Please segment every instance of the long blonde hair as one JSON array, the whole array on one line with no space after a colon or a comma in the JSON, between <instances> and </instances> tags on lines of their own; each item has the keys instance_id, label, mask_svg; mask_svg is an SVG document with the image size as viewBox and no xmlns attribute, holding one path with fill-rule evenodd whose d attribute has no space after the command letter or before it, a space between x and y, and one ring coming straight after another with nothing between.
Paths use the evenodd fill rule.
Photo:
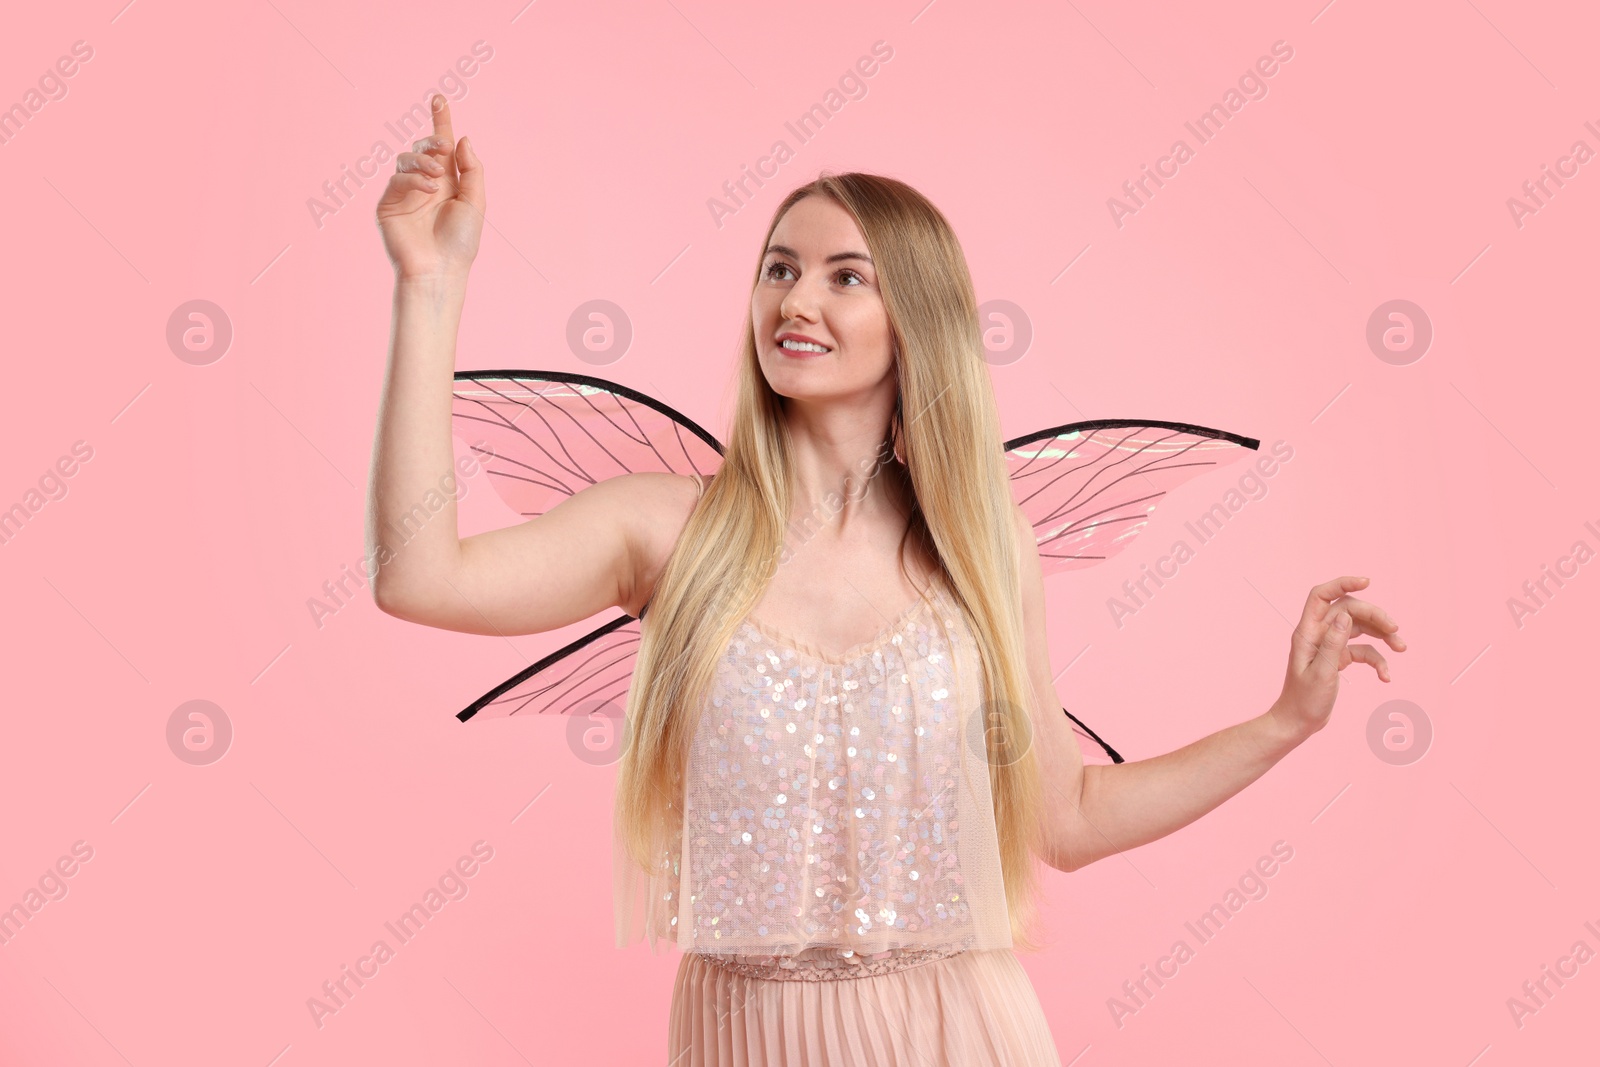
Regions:
<instances>
[{"instance_id":1,"label":"long blonde hair","mask_svg":"<svg viewBox=\"0 0 1600 1067\"><path fill-rule=\"evenodd\" d=\"M981 344L975 296L964 254L948 221L928 199L901 181L866 173L825 174L790 193L778 206L761 247L763 253L785 211L805 196L828 196L853 216L869 248L895 345L900 395L889 438L904 458L914 501L906 536L922 539L965 613L976 637L987 686L985 735L997 832L1014 948L1032 952L1043 805L1041 772L1027 715L1037 705L1026 663L1015 534L1015 507L1001 445L1001 428ZM720 655L741 619L754 607L783 554L791 497L792 454L781 402L761 371L752 322L747 315L739 367L736 405L723 462L689 519L652 592L627 703L628 742L618 766L615 818L618 835L641 868L659 869L681 818L682 774L695 724L689 712L700 707Z\"/></svg>"}]
</instances>

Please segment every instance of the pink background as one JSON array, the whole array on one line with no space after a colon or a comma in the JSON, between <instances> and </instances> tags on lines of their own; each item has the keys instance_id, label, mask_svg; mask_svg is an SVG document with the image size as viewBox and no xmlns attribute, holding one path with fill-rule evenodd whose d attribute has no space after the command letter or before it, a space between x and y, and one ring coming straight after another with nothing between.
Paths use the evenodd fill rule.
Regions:
<instances>
[{"instance_id":1,"label":"pink background","mask_svg":"<svg viewBox=\"0 0 1600 1067\"><path fill-rule=\"evenodd\" d=\"M307 202L392 133L386 127L482 40L494 55L445 88L488 168L489 221L460 336L458 367L582 370L650 392L724 436L733 352L762 231L781 194L825 168L877 170L912 182L946 212L963 240L981 301L1011 300L1033 324L1031 348L992 369L1007 436L1082 418L1192 421L1292 446L1294 459L1136 615L1117 628L1105 604L1232 486L1242 469L1187 485L1125 554L1098 569L1049 579L1049 635L1063 701L1132 759L1156 755L1264 710L1279 691L1291 627L1313 583L1361 573L1411 641L1388 686L1353 666L1330 725L1242 795L1170 838L1047 882L1051 949L1025 959L1066 1063L1543 1064L1593 1060L1600 963L1592 961L1519 1027L1506 1002L1580 940L1600 952L1600 867L1595 855L1593 648L1600 565L1591 560L1520 627L1507 603L1580 540L1596 551L1594 265L1600 162L1590 161L1520 227L1506 202L1600 125L1594 16L1576 3L1243 4L1155 13L1118 4L824 3L775 9L693 0L625 4L107 3L19 8L0 37L0 105L18 101L81 39L94 53L5 145L7 333L0 508L20 502L76 440L94 453L0 550L0 596L8 607L0 905L20 901L78 840L94 854L0 951L0 1062L9 1065L659 1062L676 956L612 948L608 840L614 768L575 759L558 720L459 724L453 713L495 683L593 626L503 641L430 630L381 615L364 592L318 627L306 602L362 556L365 485L388 336L392 279L372 217L390 162L318 227ZM478 840L494 848L468 887L320 1028L305 1005ZM1268 888L1120 1027L1106 1003L1159 957L1278 840L1294 848ZM632 347L604 367L578 360L564 340L572 309L597 297L617 302L633 323ZM230 349L209 366L180 361L165 340L169 315L194 298L219 304L235 330ZM1433 323L1432 347L1405 366L1380 360L1364 339L1369 315L1393 298L1415 302ZM220 705L235 731L224 759L195 767L167 746L173 709L196 698ZM1414 701L1435 733L1423 759L1391 766L1367 744L1368 718L1387 699ZM1281 39L1294 55L1207 145L1184 129ZM894 54L809 144L784 130L880 39ZM796 156L719 229L706 202L780 138ZM1182 136L1196 154L1120 228L1106 204ZM461 506L463 534L516 521L477 484Z\"/></svg>"}]
</instances>

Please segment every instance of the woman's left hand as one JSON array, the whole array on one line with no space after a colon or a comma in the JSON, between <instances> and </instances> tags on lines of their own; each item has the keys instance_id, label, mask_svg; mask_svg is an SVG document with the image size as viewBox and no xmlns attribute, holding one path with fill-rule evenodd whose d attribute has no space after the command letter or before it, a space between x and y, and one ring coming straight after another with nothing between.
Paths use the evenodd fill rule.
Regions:
<instances>
[{"instance_id":1,"label":"woman's left hand","mask_svg":"<svg viewBox=\"0 0 1600 1067\"><path fill-rule=\"evenodd\" d=\"M1379 606L1345 594L1368 585L1368 578L1346 576L1315 586L1310 592L1301 618L1292 635L1288 667L1283 690L1269 712L1298 737L1310 736L1326 725L1337 697L1340 670L1357 660L1370 664L1385 683L1391 681L1387 660L1373 644L1349 645L1351 639L1365 634L1382 638L1395 652L1405 651L1406 643L1398 634L1399 624Z\"/></svg>"}]
</instances>

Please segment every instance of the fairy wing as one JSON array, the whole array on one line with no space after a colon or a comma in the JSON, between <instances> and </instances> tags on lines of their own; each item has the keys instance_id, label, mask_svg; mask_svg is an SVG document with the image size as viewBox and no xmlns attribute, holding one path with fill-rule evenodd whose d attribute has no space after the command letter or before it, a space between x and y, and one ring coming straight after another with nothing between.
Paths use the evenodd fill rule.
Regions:
<instances>
[{"instance_id":1,"label":"fairy wing","mask_svg":"<svg viewBox=\"0 0 1600 1067\"><path fill-rule=\"evenodd\" d=\"M639 619L624 613L538 661L493 688L456 715L463 722L481 713L486 719L520 714L586 714L607 705L620 710L630 684L640 639Z\"/></svg>"},{"instance_id":2,"label":"fairy wing","mask_svg":"<svg viewBox=\"0 0 1600 1067\"><path fill-rule=\"evenodd\" d=\"M551 371L457 371L453 399L453 430L485 459L484 467L497 493L513 510L530 519L595 482L628 473L644 471L709 474L720 467L723 448L716 438L685 416L659 400L622 385L586 375Z\"/></svg>"},{"instance_id":3,"label":"fairy wing","mask_svg":"<svg viewBox=\"0 0 1600 1067\"><path fill-rule=\"evenodd\" d=\"M453 399L453 428L483 460L483 467L498 496L513 510L527 518L537 516L589 485L622 474L643 471L708 474L720 467L723 447L712 434L660 400L614 382L586 375L554 371L501 371L456 372ZM456 714L461 721L527 714L586 714L608 703L620 709L633 673L640 636L638 619L625 612L512 676Z\"/></svg>"},{"instance_id":4,"label":"fairy wing","mask_svg":"<svg viewBox=\"0 0 1600 1067\"><path fill-rule=\"evenodd\" d=\"M681 413L651 396L597 377L554 371L474 371L455 374L454 429L481 456L496 492L517 513L532 518L586 486L620 474L646 470L706 474L720 466L723 448L716 438ZM1120 552L1138 533L1167 491L1210 468L1231 462L1260 441L1205 427L1154 420L1107 420L1073 423L1028 434L1004 444L1014 495L1035 528L1045 574L1097 564ZM588 714L608 704L615 719L631 682L640 638L639 619L623 613L524 669L475 700L456 716L462 721L526 714ZM1081 720L1065 709L1087 763L1125 762L1122 756Z\"/></svg>"},{"instance_id":5,"label":"fairy wing","mask_svg":"<svg viewBox=\"0 0 1600 1067\"><path fill-rule=\"evenodd\" d=\"M1259 446L1259 440L1203 426L1151 420L1102 419L1078 422L1041 430L1004 443L1013 495L1034 528L1044 574L1095 566L1123 551L1146 525L1168 492L1197 476L1236 461ZM1124 762L1123 757L1068 711L1087 763Z\"/></svg>"}]
</instances>

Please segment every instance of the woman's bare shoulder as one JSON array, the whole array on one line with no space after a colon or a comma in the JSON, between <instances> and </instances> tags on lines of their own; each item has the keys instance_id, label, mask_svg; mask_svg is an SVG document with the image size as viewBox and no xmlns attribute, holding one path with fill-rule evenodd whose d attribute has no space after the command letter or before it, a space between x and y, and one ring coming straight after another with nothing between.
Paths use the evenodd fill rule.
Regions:
<instances>
[{"instance_id":1,"label":"woman's bare shoulder","mask_svg":"<svg viewBox=\"0 0 1600 1067\"><path fill-rule=\"evenodd\" d=\"M635 618L648 600L695 507L703 494L695 476L662 472L641 472L624 476L634 506L630 509L629 538L632 575L622 609ZM700 475L699 479L708 489L713 475Z\"/></svg>"}]
</instances>

